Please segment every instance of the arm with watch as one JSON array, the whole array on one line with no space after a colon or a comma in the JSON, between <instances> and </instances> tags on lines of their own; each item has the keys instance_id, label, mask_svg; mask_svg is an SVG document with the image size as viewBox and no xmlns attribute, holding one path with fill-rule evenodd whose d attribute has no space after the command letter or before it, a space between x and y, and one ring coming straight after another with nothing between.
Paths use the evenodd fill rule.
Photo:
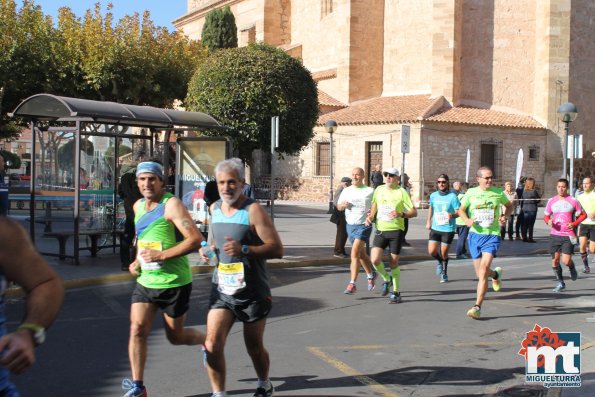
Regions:
<instances>
[{"instance_id":1,"label":"arm with watch","mask_svg":"<svg viewBox=\"0 0 595 397\"><path fill-rule=\"evenodd\" d=\"M0 364L16 374L21 373L30 367L35 361L34 347L45 341L45 331L54 321L62 305L64 294L63 282L54 271L36 251L25 230L17 223L6 218L0 218L0 270L8 281L13 281L21 286L26 296L26 312L20 325L17 329L5 335L0 338Z\"/></svg>"},{"instance_id":2,"label":"arm with watch","mask_svg":"<svg viewBox=\"0 0 595 397\"><path fill-rule=\"evenodd\" d=\"M279 258L283 258L283 245L270 217L257 202L249 206L249 214L250 224L262 242L260 245L247 245L240 242L229 237L226 237L227 242L223 245L222 250L226 252L229 256L236 257L242 256L257 257L265 259Z\"/></svg>"}]
</instances>

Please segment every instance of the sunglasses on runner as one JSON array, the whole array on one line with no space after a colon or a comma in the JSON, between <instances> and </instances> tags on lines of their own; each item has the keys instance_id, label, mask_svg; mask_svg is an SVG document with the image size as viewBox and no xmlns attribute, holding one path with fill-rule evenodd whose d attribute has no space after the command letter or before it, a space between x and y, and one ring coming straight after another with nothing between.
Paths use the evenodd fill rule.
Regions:
<instances>
[{"instance_id":1,"label":"sunglasses on runner","mask_svg":"<svg viewBox=\"0 0 595 397\"><path fill-rule=\"evenodd\" d=\"M386 177L393 177L391 178L397 177L395 176L397 175L388 173L384 173L382 174Z\"/></svg>"}]
</instances>

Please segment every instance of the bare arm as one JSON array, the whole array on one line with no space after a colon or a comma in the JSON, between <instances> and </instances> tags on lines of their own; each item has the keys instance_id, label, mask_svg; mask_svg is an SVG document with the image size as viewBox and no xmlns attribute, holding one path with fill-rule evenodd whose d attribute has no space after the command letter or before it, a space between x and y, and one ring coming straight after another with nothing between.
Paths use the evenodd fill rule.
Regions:
<instances>
[{"instance_id":1,"label":"bare arm","mask_svg":"<svg viewBox=\"0 0 595 397\"><path fill-rule=\"evenodd\" d=\"M432 212L433 214L431 205L428 209L428 214L426 224L426 229L430 229L431 226Z\"/></svg>"},{"instance_id":2,"label":"bare arm","mask_svg":"<svg viewBox=\"0 0 595 397\"><path fill-rule=\"evenodd\" d=\"M249 217L251 225L263 243L262 245L250 245L248 249L248 256L252 256L266 259L271 258L282 258L284 254L284 249L280 237L273 224L271 219L259 203L252 203L249 208ZM230 256L238 257L241 256L241 246L239 242L230 238L226 238L227 240L222 249Z\"/></svg>"},{"instance_id":3,"label":"bare arm","mask_svg":"<svg viewBox=\"0 0 595 397\"><path fill-rule=\"evenodd\" d=\"M48 329L54 321L62 305L64 296L64 289L62 281L59 277L35 249L26 232L19 224L2 216L0 220L0 268L8 280L14 281L22 287L27 296L26 311L23 322L35 324ZM19 329L0 338L0 351L4 352L0 359L0 363L16 373L21 373L33 364L35 360L33 339L29 330L25 329Z\"/></svg>"},{"instance_id":4,"label":"bare arm","mask_svg":"<svg viewBox=\"0 0 595 397\"><path fill-rule=\"evenodd\" d=\"M467 209L462 203L458 211L457 212L459 216L463 221L466 226L471 227L473 224L473 220L467 216L467 212L466 211Z\"/></svg>"},{"instance_id":5,"label":"bare arm","mask_svg":"<svg viewBox=\"0 0 595 397\"><path fill-rule=\"evenodd\" d=\"M188 211L181 201L177 197L172 197L167 201L164 215L165 219L172 222L183 236L184 240L176 245L163 251L153 250L142 250L138 253L146 262L163 261L179 257L198 250L203 239L190 215Z\"/></svg>"}]
</instances>

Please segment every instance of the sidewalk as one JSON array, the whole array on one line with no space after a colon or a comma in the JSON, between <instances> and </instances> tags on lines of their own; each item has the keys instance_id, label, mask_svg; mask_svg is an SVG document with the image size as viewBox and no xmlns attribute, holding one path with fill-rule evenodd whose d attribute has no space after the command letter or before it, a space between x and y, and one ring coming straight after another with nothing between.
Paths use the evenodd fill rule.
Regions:
<instances>
[{"instance_id":1,"label":"sidewalk","mask_svg":"<svg viewBox=\"0 0 595 397\"><path fill-rule=\"evenodd\" d=\"M328 203L288 202L276 202L274 209L274 222L285 247L285 254L283 259L268 260L269 267L293 267L349 264L349 259L333 258L333 250L336 231L336 226L329 221ZM71 260L60 260L55 257L45 257L64 280L67 288L73 288L131 280L129 273L120 270L119 256L117 250L107 248L100 251L95 259L82 251L79 266L73 265ZM422 261L432 259L427 253L427 241L428 231L424 228L428 210L419 210L417 218L411 219L407 238L412 247L404 247L401 253L401 261L406 262ZM542 221L542 208L535 229L535 238L538 243L525 243L521 241L503 241L498 256L527 256L547 254L547 244L548 228ZM198 266L201 261L199 255L195 253L188 256L194 273L206 273L212 270L209 266ZM36 245L57 244L54 239L41 239ZM455 237L450 254L454 258Z\"/></svg>"}]
</instances>

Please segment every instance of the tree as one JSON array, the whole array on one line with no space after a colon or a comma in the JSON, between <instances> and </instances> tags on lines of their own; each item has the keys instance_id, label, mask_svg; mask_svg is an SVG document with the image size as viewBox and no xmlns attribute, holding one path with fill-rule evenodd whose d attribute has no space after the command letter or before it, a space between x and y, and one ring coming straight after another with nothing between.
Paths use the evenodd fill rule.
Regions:
<instances>
[{"instance_id":1,"label":"tree","mask_svg":"<svg viewBox=\"0 0 595 397\"><path fill-rule=\"evenodd\" d=\"M234 16L229 6L226 7L212 10L206 15L201 38L202 44L211 52L224 48L234 48L238 46L237 33L237 29Z\"/></svg>"},{"instance_id":2,"label":"tree","mask_svg":"<svg viewBox=\"0 0 595 397\"><path fill-rule=\"evenodd\" d=\"M50 17L43 14L41 7L30 0L23 0L21 9L17 9L15 0L0 0L0 138L10 138L19 134L20 129L6 117L6 113L12 111L21 101L34 94L43 93L97 100L171 108L176 100L184 98L189 80L197 67L208 54L199 42L190 40L178 32L170 33L166 28L154 26L147 10L141 17L138 13L122 18L114 25L110 4L104 16L99 2L92 11L88 9L83 18L78 17L67 7L60 8L57 24Z\"/></svg>"},{"instance_id":3,"label":"tree","mask_svg":"<svg viewBox=\"0 0 595 397\"><path fill-rule=\"evenodd\" d=\"M280 116L280 138L278 154L296 155L313 139L313 128L319 115L316 83L313 80L311 74L298 60L291 57L281 50L264 44L252 44L246 47L217 51L208 58L195 73L189 85L186 105L189 110L204 112L213 116L230 129L226 132L232 139L239 156L250 165L252 161L252 152L257 149L269 150L270 146L270 128L272 116ZM218 135L222 133L206 131L206 135Z\"/></svg>"},{"instance_id":4,"label":"tree","mask_svg":"<svg viewBox=\"0 0 595 397\"><path fill-rule=\"evenodd\" d=\"M21 167L21 159L15 154L9 151L1 150L0 151L0 155L4 158L6 162L10 161L10 166L6 166L7 169L17 169Z\"/></svg>"}]
</instances>

